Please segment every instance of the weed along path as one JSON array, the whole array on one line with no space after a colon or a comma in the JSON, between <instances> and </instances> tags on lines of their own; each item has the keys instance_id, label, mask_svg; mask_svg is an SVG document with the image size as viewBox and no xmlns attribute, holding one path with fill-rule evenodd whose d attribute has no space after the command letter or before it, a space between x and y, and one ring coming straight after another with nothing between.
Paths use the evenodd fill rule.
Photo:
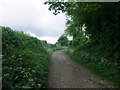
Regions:
<instances>
[{"instance_id":1,"label":"weed along path","mask_svg":"<svg viewBox=\"0 0 120 90\"><path fill-rule=\"evenodd\" d=\"M101 80L98 78L93 74L84 68L82 67L78 64L70 60L71 59L64 54L64 50L57 50L59 51L55 51L52 56L50 62L49 68L48 81L48 88L106 88L113 87L111 86L107 83L105 81Z\"/></svg>"}]
</instances>

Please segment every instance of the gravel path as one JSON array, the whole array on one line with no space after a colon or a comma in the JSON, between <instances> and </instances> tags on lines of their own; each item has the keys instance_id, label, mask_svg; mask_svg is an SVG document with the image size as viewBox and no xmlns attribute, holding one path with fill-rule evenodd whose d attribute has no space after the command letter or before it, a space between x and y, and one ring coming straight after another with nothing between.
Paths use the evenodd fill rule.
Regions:
<instances>
[{"instance_id":1,"label":"gravel path","mask_svg":"<svg viewBox=\"0 0 120 90\"><path fill-rule=\"evenodd\" d=\"M52 56L50 62L49 70L48 79L48 88L108 88L113 87L111 86L107 83L105 81L101 80L93 74L81 66L76 63L72 61L64 54L64 50L57 50L59 51L55 51Z\"/></svg>"}]
</instances>

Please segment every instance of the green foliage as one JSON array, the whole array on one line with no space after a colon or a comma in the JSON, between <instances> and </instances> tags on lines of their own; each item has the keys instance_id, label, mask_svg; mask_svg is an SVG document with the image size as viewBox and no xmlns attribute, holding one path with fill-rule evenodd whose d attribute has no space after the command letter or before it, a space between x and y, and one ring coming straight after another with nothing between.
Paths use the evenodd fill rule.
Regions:
<instances>
[{"instance_id":1,"label":"green foliage","mask_svg":"<svg viewBox=\"0 0 120 90\"><path fill-rule=\"evenodd\" d=\"M2 46L3 56L2 61L3 81L3 88L7 88L5 89L12 88L10 89L17 88L44 88L46 84L47 80L48 66L49 54L44 46L48 44L47 43L43 41L41 41L34 37L27 35L22 32L18 31L14 31L11 29L7 27L2 27Z\"/></svg>"},{"instance_id":2,"label":"green foliage","mask_svg":"<svg viewBox=\"0 0 120 90\"><path fill-rule=\"evenodd\" d=\"M59 50L61 50L65 48L65 46L60 46L62 45L55 43L57 44L54 44L51 48L53 52Z\"/></svg>"},{"instance_id":3,"label":"green foliage","mask_svg":"<svg viewBox=\"0 0 120 90\"><path fill-rule=\"evenodd\" d=\"M60 36L57 42L57 44L59 44L63 46L67 46L69 41L66 35L65 36L64 34Z\"/></svg>"},{"instance_id":4,"label":"green foliage","mask_svg":"<svg viewBox=\"0 0 120 90\"><path fill-rule=\"evenodd\" d=\"M119 68L120 62L119 60L120 56L120 46L120 41L119 43L120 37L120 22L119 18L120 14L119 9L120 11L120 7L119 3L98 3L92 2L88 3L80 2L64 2L56 3L58 2L51 3L53 2L48 2L46 3L50 5L49 9L56 11L53 13L58 14L60 11L65 12L68 18L67 19L66 27L67 27L66 31L65 31L68 35L73 36L73 41L71 41L71 45L72 44L70 48L73 48L73 51L71 55L73 55L76 61L92 70L105 79L109 80L116 84L118 86L120 86L120 75L119 77L120 71L120 66Z\"/></svg>"}]
</instances>

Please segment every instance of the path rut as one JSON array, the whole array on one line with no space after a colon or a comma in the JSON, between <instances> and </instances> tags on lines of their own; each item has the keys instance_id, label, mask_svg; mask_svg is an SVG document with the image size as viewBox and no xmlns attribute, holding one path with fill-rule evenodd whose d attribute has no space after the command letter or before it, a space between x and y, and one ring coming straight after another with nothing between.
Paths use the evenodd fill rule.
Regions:
<instances>
[{"instance_id":1,"label":"path rut","mask_svg":"<svg viewBox=\"0 0 120 90\"><path fill-rule=\"evenodd\" d=\"M64 50L57 50L59 51L55 51L52 56L50 62L49 70L48 79L48 86L46 87L51 88L112 88L111 84L110 86L106 81L101 80L89 71L84 68L78 64L73 61L68 57L64 54Z\"/></svg>"}]
</instances>

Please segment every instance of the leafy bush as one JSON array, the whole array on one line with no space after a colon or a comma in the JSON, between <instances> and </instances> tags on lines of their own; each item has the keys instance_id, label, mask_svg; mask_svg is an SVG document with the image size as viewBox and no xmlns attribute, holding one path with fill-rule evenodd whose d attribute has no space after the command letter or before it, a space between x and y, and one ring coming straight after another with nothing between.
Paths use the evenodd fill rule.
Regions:
<instances>
[{"instance_id":1,"label":"leafy bush","mask_svg":"<svg viewBox=\"0 0 120 90\"><path fill-rule=\"evenodd\" d=\"M2 62L3 76L3 88L39 88L44 88L46 84L48 71L48 67L49 53L48 53L46 48L44 48L44 45L47 45L47 43L45 44L41 41L36 38L23 33L23 32L18 31L14 31L11 29L7 27L2 27L2 36L3 36L2 40L3 58Z\"/></svg>"},{"instance_id":2,"label":"leafy bush","mask_svg":"<svg viewBox=\"0 0 120 90\"><path fill-rule=\"evenodd\" d=\"M54 51L65 49L66 46L62 46L59 44L54 44L54 48L51 49Z\"/></svg>"}]
</instances>

